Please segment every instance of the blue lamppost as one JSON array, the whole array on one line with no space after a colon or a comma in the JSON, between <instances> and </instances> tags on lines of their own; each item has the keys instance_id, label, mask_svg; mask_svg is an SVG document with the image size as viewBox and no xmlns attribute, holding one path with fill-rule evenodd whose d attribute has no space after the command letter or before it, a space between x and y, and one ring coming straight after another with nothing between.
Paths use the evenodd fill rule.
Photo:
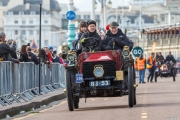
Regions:
<instances>
[{"instance_id":1,"label":"blue lamppost","mask_svg":"<svg viewBox=\"0 0 180 120\"><path fill-rule=\"evenodd\" d=\"M74 6L73 0L68 0L68 10L70 10L66 13L66 17L69 21L68 28L68 40L67 38L69 48L72 49L72 43L75 39L76 34L75 29L74 21L73 20L75 19L76 15L73 11L73 4Z\"/></svg>"}]
</instances>

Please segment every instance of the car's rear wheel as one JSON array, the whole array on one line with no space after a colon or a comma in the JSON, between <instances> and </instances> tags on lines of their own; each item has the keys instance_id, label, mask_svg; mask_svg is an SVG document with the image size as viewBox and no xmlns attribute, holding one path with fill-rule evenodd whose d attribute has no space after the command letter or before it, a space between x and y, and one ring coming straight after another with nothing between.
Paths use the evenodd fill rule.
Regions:
<instances>
[{"instance_id":1,"label":"car's rear wheel","mask_svg":"<svg viewBox=\"0 0 180 120\"><path fill-rule=\"evenodd\" d=\"M133 70L133 66L129 66L128 69L128 93L129 91L128 96L129 107L133 107L135 102L134 94L135 96L134 87L134 81Z\"/></svg>"},{"instance_id":2,"label":"car's rear wheel","mask_svg":"<svg viewBox=\"0 0 180 120\"><path fill-rule=\"evenodd\" d=\"M67 98L69 111L73 111L74 110L74 106L73 95L72 89L71 76L69 71L67 69L66 71L66 88Z\"/></svg>"},{"instance_id":3,"label":"car's rear wheel","mask_svg":"<svg viewBox=\"0 0 180 120\"><path fill-rule=\"evenodd\" d=\"M172 73L173 81L175 81L175 80L176 74L175 76L176 72L175 74L175 69L172 69Z\"/></svg>"},{"instance_id":4,"label":"car's rear wheel","mask_svg":"<svg viewBox=\"0 0 180 120\"><path fill-rule=\"evenodd\" d=\"M136 87L134 90L134 105L136 105ZM133 69L134 82L135 85L136 83L136 78L135 69Z\"/></svg>"},{"instance_id":5,"label":"car's rear wheel","mask_svg":"<svg viewBox=\"0 0 180 120\"><path fill-rule=\"evenodd\" d=\"M155 73L155 82L157 82L157 77L158 73L156 71Z\"/></svg>"}]
</instances>

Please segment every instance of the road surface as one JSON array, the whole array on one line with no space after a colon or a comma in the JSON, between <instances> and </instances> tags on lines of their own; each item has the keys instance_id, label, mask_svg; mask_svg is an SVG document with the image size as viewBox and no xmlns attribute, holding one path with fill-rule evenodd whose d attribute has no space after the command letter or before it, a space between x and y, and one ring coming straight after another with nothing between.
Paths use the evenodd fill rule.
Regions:
<instances>
[{"instance_id":1,"label":"road surface","mask_svg":"<svg viewBox=\"0 0 180 120\"><path fill-rule=\"evenodd\" d=\"M147 120L180 120L180 76L179 74L176 78L176 82L173 82L172 78L158 78L158 82L156 83L152 83L140 84L137 88L137 105L132 108L128 108L128 96L108 98L109 97L101 98L89 98L87 99L87 103L85 103L85 99L81 99L80 102L80 108L72 112L69 112L67 102L65 99L58 104L46 109L40 111L36 113L32 113L27 115L19 118L14 119L17 120Z\"/></svg>"}]
</instances>

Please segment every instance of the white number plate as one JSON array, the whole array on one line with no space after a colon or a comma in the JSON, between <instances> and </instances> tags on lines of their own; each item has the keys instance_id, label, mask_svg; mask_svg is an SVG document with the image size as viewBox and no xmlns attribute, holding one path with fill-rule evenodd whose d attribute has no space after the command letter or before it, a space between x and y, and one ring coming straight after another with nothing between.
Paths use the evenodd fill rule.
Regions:
<instances>
[{"instance_id":1,"label":"white number plate","mask_svg":"<svg viewBox=\"0 0 180 120\"><path fill-rule=\"evenodd\" d=\"M104 81L91 81L89 82L89 86L109 86L110 84L110 80L106 80Z\"/></svg>"}]
</instances>

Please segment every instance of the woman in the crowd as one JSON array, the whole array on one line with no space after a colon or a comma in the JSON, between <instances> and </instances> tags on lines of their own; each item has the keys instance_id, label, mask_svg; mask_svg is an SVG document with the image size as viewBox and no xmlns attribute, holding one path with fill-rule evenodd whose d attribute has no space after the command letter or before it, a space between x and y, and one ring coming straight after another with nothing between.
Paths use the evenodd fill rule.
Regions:
<instances>
[{"instance_id":1,"label":"woman in the crowd","mask_svg":"<svg viewBox=\"0 0 180 120\"><path fill-rule=\"evenodd\" d=\"M74 40L72 44L73 45L73 49L76 50L77 48L77 46L81 37L83 33L87 31L87 25L86 21L81 21L80 24L77 37L77 40Z\"/></svg>"},{"instance_id":2,"label":"woman in the crowd","mask_svg":"<svg viewBox=\"0 0 180 120\"><path fill-rule=\"evenodd\" d=\"M27 45L22 45L19 52L20 52L20 56L19 61L22 62L29 62L28 55L26 51L26 49Z\"/></svg>"}]
</instances>

